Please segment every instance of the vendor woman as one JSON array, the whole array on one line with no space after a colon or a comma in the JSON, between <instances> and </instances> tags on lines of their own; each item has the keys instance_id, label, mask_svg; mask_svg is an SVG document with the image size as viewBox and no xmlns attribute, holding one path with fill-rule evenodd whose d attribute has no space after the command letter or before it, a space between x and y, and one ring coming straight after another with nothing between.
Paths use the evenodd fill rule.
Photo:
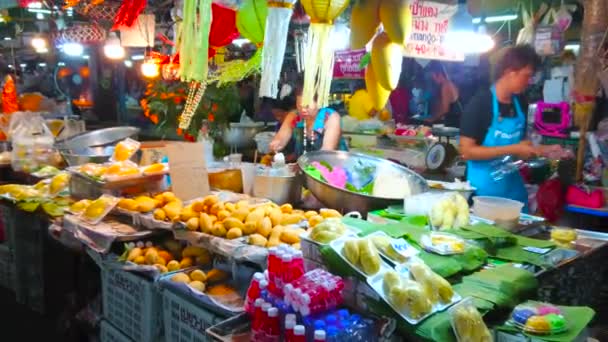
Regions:
<instances>
[{"instance_id":1,"label":"vendor woman","mask_svg":"<svg viewBox=\"0 0 608 342\"><path fill-rule=\"evenodd\" d=\"M321 150L346 150L346 145L341 136L341 130L340 125L341 121L340 116L337 112L329 108L318 108L316 101L316 96L314 102L308 106L302 106L302 86L296 87L296 103L297 113L291 112L287 114L279 130L270 145L271 150L275 152L281 152L292 140L295 144L295 150L298 157L307 152Z\"/></svg>"},{"instance_id":2,"label":"vendor woman","mask_svg":"<svg viewBox=\"0 0 608 342\"><path fill-rule=\"evenodd\" d=\"M507 49L496 65L495 74L496 80L490 89L485 89L475 95L469 103L461 118L460 143L460 152L467 161L467 179L477 190L477 195L495 196L507 198L519 201L525 204L524 212L527 212L528 198L522 177L518 172L513 172L498 181L491 175L497 165L494 160L509 155L525 160L540 154L548 148L556 148L545 146L534 147L530 141L526 141L526 122L527 104L521 95L528 86L532 77L540 63L540 58L530 46L515 46Z\"/></svg>"}]
</instances>

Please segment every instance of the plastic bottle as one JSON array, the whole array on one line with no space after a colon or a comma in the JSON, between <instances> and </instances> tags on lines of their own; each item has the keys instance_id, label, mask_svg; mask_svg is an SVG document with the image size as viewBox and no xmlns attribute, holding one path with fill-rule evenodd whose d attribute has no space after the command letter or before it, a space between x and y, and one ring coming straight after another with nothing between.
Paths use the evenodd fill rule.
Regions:
<instances>
[{"instance_id":1,"label":"plastic bottle","mask_svg":"<svg viewBox=\"0 0 608 342\"><path fill-rule=\"evenodd\" d=\"M285 341L289 341L293 339L294 335L294 329L296 325L296 323L295 319L293 320L286 319L285 322L284 337Z\"/></svg>"},{"instance_id":2,"label":"plastic bottle","mask_svg":"<svg viewBox=\"0 0 608 342\"><path fill-rule=\"evenodd\" d=\"M314 335L313 341L318 342L322 342L326 341L326 332L323 330L315 330Z\"/></svg>"},{"instance_id":3,"label":"plastic bottle","mask_svg":"<svg viewBox=\"0 0 608 342\"><path fill-rule=\"evenodd\" d=\"M254 330L255 331L258 327L259 329L259 324L262 320L262 316L263 312L262 311L262 307L265 302L263 299L259 298L255 301L254 306L254 313L252 323L252 330Z\"/></svg>"},{"instance_id":4,"label":"plastic bottle","mask_svg":"<svg viewBox=\"0 0 608 342\"><path fill-rule=\"evenodd\" d=\"M268 310L268 318L264 327L264 332L266 336L266 341L273 342L278 342L280 335L280 328L279 313L278 309L273 307Z\"/></svg>"},{"instance_id":5,"label":"plastic bottle","mask_svg":"<svg viewBox=\"0 0 608 342\"><path fill-rule=\"evenodd\" d=\"M330 326L327 330L327 336L326 341L329 342L339 342L340 340L340 332L338 328L334 326Z\"/></svg>"},{"instance_id":6,"label":"plastic bottle","mask_svg":"<svg viewBox=\"0 0 608 342\"><path fill-rule=\"evenodd\" d=\"M283 271L281 274L281 282L282 284L286 284L290 283L294 280L293 277L293 258L291 253L288 252L283 255L282 262L282 267Z\"/></svg>"},{"instance_id":7,"label":"plastic bottle","mask_svg":"<svg viewBox=\"0 0 608 342\"><path fill-rule=\"evenodd\" d=\"M254 303L260 296L260 281L264 281L264 277L262 273L258 272L254 274L246 295L245 309L250 315L254 315Z\"/></svg>"},{"instance_id":8,"label":"plastic bottle","mask_svg":"<svg viewBox=\"0 0 608 342\"><path fill-rule=\"evenodd\" d=\"M291 341L292 342L305 342L306 340L306 330L304 326L302 325L296 325L294 328L294 335ZM288 339L287 342L290 342Z\"/></svg>"}]
</instances>

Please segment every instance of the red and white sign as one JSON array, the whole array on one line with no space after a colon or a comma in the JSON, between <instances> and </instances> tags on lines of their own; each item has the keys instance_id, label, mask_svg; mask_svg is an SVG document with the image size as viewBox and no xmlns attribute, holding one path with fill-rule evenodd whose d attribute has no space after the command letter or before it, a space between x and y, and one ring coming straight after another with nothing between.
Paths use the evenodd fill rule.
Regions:
<instances>
[{"instance_id":1,"label":"red and white sign","mask_svg":"<svg viewBox=\"0 0 608 342\"><path fill-rule=\"evenodd\" d=\"M350 50L336 51L334 55L334 60L333 79L364 79L364 69L360 69L360 64L361 60L366 52L364 48L359 50Z\"/></svg>"}]
</instances>

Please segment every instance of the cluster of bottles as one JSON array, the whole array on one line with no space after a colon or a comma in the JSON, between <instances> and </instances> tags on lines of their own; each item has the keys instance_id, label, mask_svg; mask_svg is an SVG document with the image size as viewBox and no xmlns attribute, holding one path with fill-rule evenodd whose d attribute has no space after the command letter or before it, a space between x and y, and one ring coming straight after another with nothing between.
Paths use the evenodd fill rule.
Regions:
<instances>
[{"instance_id":1,"label":"cluster of bottles","mask_svg":"<svg viewBox=\"0 0 608 342\"><path fill-rule=\"evenodd\" d=\"M343 279L324 270L317 269L304 273L303 257L300 252L288 246L280 246L269 250L268 269L265 273L255 273L246 294L245 309L252 319L252 340L265 342L292 341L302 342L309 341L337 341L346 339L350 341L375 341L373 321L363 319L360 315L352 314L346 309L336 310L343 302L342 291L345 285Z\"/></svg>"}]
</instances>

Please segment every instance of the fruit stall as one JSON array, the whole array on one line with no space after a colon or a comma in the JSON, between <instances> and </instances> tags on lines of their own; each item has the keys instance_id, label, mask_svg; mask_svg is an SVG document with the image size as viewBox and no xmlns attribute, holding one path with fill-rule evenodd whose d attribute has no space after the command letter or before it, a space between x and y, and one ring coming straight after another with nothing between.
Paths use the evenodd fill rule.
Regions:
<instances>
[{"instance_id":1,"label":"fruit stall","mask_svg":"<svg viewBox=\"0 0 608 342\"><path fill-rule=\"evenodd\" d=\"M299 167L281 165L273 167L256 166L255 174L273 178L294 177L305 190L300 201L290 202L275 194L272 200L213 187L191 198L181 197L172 187L177 181L169 163L139 164L131 160L139 151L140 143L130 138L117 142L108 163L88 163L61 170L49 170L29 184L1 184L3 233L2 286L14 292L19 302L43 314L61 313L67 293L78 297L76 305L90 314L71 319L85 320L102 341L252 340L335 341L349 336L348 341L400 340L471 341L583 341L589 334L588 326L604 314L601 297L608 237L603 233L553 227L541 218L517 213L514 220L490 220L477 203L470 209L466 191L434 188L416 172L383 159L349 152L310 152L298 160ZM223 166L241 173L240 164L230 163ZM312 196L322 205L313 206Z\"/></svg>"}]
</instances>

